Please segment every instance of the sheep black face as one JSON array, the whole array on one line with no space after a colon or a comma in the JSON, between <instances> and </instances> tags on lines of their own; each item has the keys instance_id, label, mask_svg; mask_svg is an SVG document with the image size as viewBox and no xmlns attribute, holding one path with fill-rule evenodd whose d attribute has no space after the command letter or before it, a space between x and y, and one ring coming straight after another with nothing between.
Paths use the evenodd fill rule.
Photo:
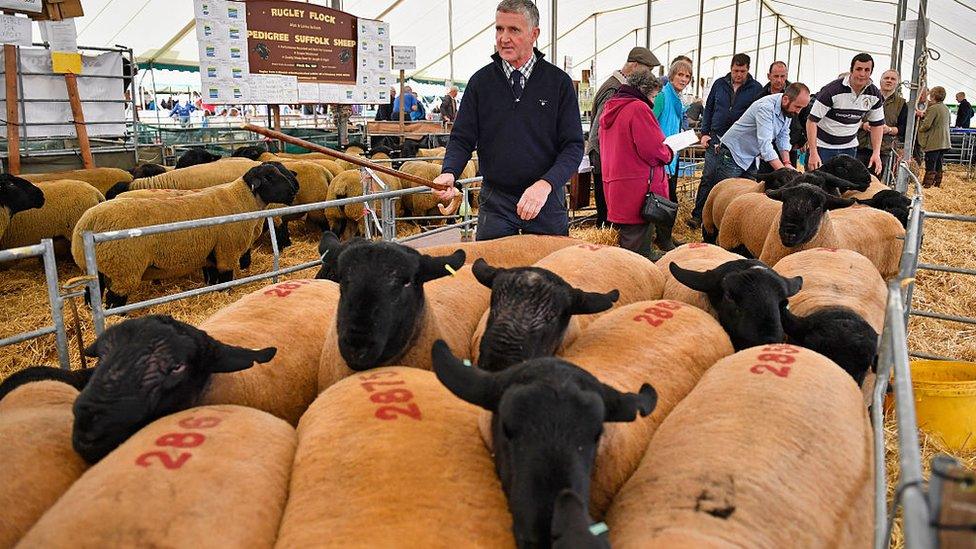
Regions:
<instances>
[{"instance_id":1,"label":"sheep black face","mask_svg":"<svg viewBox=\"0 0 976 549\"><path fill-rule=\"evenodd\" d=\"M212 374L240 371L258 363L268 362L275 356L276 348L268 348L255 351L222 343L197 328L162 315L153 315L123 322L106 330L85 352L86 356L97 357L99 362L90 379L75 401L72 443L75 450L89 463L97 462L145 425L161 417L196 405Z\"/></svg>"},{"instance_id":2,"label":"sheep black face","mask_svg":"<svg viewBox=\"0 0 976 549\"><path fill-rule=\"evenodd\" d=\"M728 334L736 351L764 344L779 343L785 339L780 312L785 308L789 298L798 292L802 285L802 277L785 278L758 260L735 260L723 264L709 271L699 272L684 269L674 263L669 265L670 272L679 282L692 289L706 294L712 307L716 310L719 322Z\"/></svg>"},{"instance_id":3,"label":"sheep black face","mask_svg":"<svg viewBox=\"0 0 976 549\"><path fill-rule=\"evenodd\" d=\"M817 171L829 174L835 176L840 179L849 182L851 186L847 190L865 191L871 183L871 175L869 170L861 161L847 155L839 155L825 162Z\"/></svg>"},{"instance_id":4,"label":"sheep black face","mask_svg":"<svg viewBox=\"0 0 976 549\"><path fill-rule=\"evenodd\" d=\"M505 269L493 268L481 258L472 265L474 274L480 283L492 290L488 321L480 343L478 365L486 370L497 371L528 359L553 356L561 343L572 315L597 313L608 310L619 297L619 292L614 290L606 294L586 292L571 286L556 274L544 269L532 267Z\"/></svg>"},{"instance_id":5,"label":"sheep black face","mask_svg":"<svg viewBox=\"0 0 976 549\"><path fill-rule=\"evenodd\" d=\"M777 190L772 190L765 193L768 197L783 203L780 217L779 236L784 247L795 247L806 243L813 239L820 227L825 211L850 206L855 201L830 195L816 185L801 182L793 186Z\"/></svg>"},{"instance_id":6,"label":"sheep black face","mask_svg":"<svg viewBox=\"0 0 976 549\"><path fill-rule=\"evenodd\" d=\"M175 167L178 169L196 165L210 163L220 159L220 155L214 154L202 148L194 147L195 148L188 149L178 160Z\"/></svg>"},{"instance_id":7,"label":"sheep black face","mask_svg":"<svg viewBox=\"0 0 976 549\"><path fill-rule=\"evenodd\" d=\"M253 145L249 146L238 147L232 154L232 157L240 157L247 158L251 160L257 161L262 154L268 152L267 148L263 146L258 146Z\"/></svg>"},{"instance_id":8,"label":"sheep black face","mask_svg":"<svg viewBox=\"0 0 976 549\"><path fill-rule=\"evenodd\" d=\"M888 212L897 218L903 226L907 228L911 200L895 190L886 189L878 192L871 198L866 200L854 199L857 203L862 204Z\"/></svg>"},{"instance_id":9,"label":"sheep black face","mask_svg":"<svg viewBox=\"0 0 976 549\"><path fill-rule=\"evenodd\" d=\"M294 200L299 188L298 181L294 172L290 171L278 162L268 162L252 168L244 174L243 179L252 191L266 204L276 203L290 205Z\"/></svg>"},{"instance_id":10,"label":"sheep black face","mask_svg":"<svg viewBox=\"0 0 976 549\"><path fill-rule=\"evenodd\" d=\"M36 208L40 208L44 205L45 199L42 190L32 183L24 179L8 174L0 174L0 207L5 207L9 210L9 214L13 215L19 212Z\"/></svg>"},{"instance_id":11,"label":"sheep black face","mask_svg":"<svg viewBox=\"0 0 976 549\"><path fill-rule=\"evenodd\" d=\"M396 362L410 347L421 330L425 304L423 284L450 274L447 268L459 269L464 265L465 254L461 249L448 256L436 257L424 255L411 248L394 243L359 240L340 245L334 234L326 241L325 236L320 244L323 255L322 273L340 284L340 296L337 312L338 347L341 355L351 369L360 371Z\"/></svg>"},{"instance_id":12,"label":"sheep black face","mask_svg":"<svg viewBox=\"0 0 976 549\"><path fill-rule=\"evenodd\" d=\"M495 465L513 517L513 530L519 547L550 547L553 510L558 495L567 488L585 500L589 500L591 474L604 422L629 422L651 413L656 406L657 394L649 384L642 384L639 393L622 393L602 383L591 374L571 363L553 357L533 359L494 373L465 365L455 357L443 341L436 341L432 350L434 370L439 380L454 394L463 400L492 412L492 431Z\"/></svg>"},{"instance_id":13,"label":"sheep black face","mask_svg":"<svg viewBox=\"0 0 976 549\"><path fill-rule=\"evenodd\" d=\"M764 183L765 190L773 190L781 188L788 185L803 174L791 168L781 168L771 172L757 174L757 181Z\"/></svg>"},{"instance_id":14,"label":"sheep black face","mask_svg":"<svg viewBox=\"0 0 976 549\"><path fill-rule=\"evenodd\" d=\"M570 490L563 490L558 496L554 505L551 533L552 549L609 549L610 546L605 528L602 534L594 534L591 528L591 520L588 513L586 504L574 493Z\"/></svg>"},{"instance_id":15,"label":"sheep black face","mask_svg":"<svg viewBox=\"0 0 976 549\"><path fill-rule=\"evenodd\" d=\"M130 172L135 180L136 179L150 177L166 173L165 167L158 164L151 163L147 163L135 167Z\"/></svg>"},{"instance_id":16,"label":"sheep black face","mask_svg":"<svg viewBox=\"0 0 976 549\"><path fill-rule=\"evenodd\" d=\"M833 361L851 376L860 387L863 382L867 372L875 362L878 346L878 334L862 317L852 310L845 307L829 307L817 311L805 317L797 317L787 310L782 313L784 329L791 342L824 355Z\"/></svg>"},{"instance_id":17,"label":"sheep black face","mask_svg":"<svg viewBox=\"0 0 976 549\"><path fill-rule=\"evenodd\" d=\"M401 158L415 158L419 157L420 144L416 141L407 138L401 148L399 156Z\"/></svg>"}]
</instances>

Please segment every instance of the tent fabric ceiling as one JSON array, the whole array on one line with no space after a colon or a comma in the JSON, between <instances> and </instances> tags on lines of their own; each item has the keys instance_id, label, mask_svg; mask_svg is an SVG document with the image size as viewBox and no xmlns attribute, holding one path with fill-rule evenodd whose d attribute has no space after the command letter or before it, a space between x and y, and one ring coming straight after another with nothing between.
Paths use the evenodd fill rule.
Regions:
<instances>
[{"instance_id":1,"label":"tent fabric ceiling","mask_svg":"<svg viewBox=\"0 0 976 549\"><path fill-rule=\"evenodd\" d=\"M872 53L879 68L888 68L897 7L896 0L818 0L814 5L800 0L739 0L739 25L736 33L734 18L736 0L705 0L701 55L696 55L698 35L698 3L685 0L654 0L652 7L651 45L657 57L664 60L684 53L699 62L702 78L720 77L727 72L735 37L737 49L753 56L753 74L764 80L766 69L775 58L789 62L791 80L801 79L816 89L848 69L849 59L860 50ZM418 70L407 74L428 80L447 79L452 77L448 20L448 1L453 7L454 37L453 74L455 81L464 81L486 62L493 49L494 2L479 0L344 0L343 10L360 17L381 18L391 24L391 40L396 45L417 45ZM196 35L192 29L166 52L157 51L182 31L193 18L193 0L84 0L85 16L77 22L79 44L95 46L132 46L138 61L190 67L198 65ZM596 79L603 79L622 64L631 46L644 44L646 3L638 0L559 0L557 6L558 34L556 65L562 66L564 55L574 58L573 77L577 79L595 56ZM942 57L929 62L929 85L943 85L950 91L976 91L976 42L967 37L976 26L976 0L930 0L927 13L932 22L928 42ZM537 46L549 55L550 1L539 2L541 34ZM902 67L905 81L913 65L913 41L905 45ZM909 1L908 20L917 18L917 2ZM804 38L801 56L798 35ZM763 5L760 29L760 1Z\"/></svg>"}]
</instances>

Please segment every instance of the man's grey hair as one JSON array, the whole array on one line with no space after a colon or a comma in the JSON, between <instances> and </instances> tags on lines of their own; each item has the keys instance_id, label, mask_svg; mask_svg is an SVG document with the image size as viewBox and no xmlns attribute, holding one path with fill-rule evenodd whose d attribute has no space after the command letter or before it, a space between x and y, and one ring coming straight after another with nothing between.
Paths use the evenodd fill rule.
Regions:
<instances>
[{"instance_id":1,"label":"man's grey hair","mask_svg":"<svg viewBox=\"0 0 976 549\"><path fill-rule=\"evenodd\" d=\"M661 89L662 85L659 79L649 70L637 70L627 77L627 84L639 90L642 94L647 95L657 92Z\"/></svg>"},{"instance_id":2,"label":"man's grey hair","mask_svg":"<svg viewBox=\"0 0 976 549\"><path fill-rule=\"evenodd\" d=\"M681 70L685 70L690 76L692 76L691 80L694 81L693 75L693 71L692 66L690 62L683 59L680 59L673 62L669 70L668 77L669 81L673 79L677 73Z\"/></svg>"},{"instance_id":3,"label":"man's grey hair","mask_svg":"<svg viewBox=\"0 0 976 549\"><path fill-rule=\"evenodd\" d=\"M496 11L507 13L513 13L522 14L527 18L530 29L535 28L539 26L540 17L538 9L534 2L527 0L502 0L497 6Z\"/></svg>"}]
</instances>

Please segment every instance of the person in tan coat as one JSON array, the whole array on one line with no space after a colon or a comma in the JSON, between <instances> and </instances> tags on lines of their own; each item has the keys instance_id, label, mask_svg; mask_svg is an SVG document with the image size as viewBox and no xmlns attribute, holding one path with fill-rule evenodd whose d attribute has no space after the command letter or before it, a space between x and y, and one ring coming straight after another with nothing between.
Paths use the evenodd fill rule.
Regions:
<instances>
[{"instance_id":1,"label":"person in tan coat","mask_svg":"<svg viewBox=\"0 0 976 549\"><path fill-rule=\"evenodd\" d=\"M946 92L943 87L938 86L931 89L929 93L929 103L919 123L918 132L918 143L925 156L925 174L923 182L924 187L940 187L943 175L943 159L945 154L950 148L950 131L951 115L944 103Z\"/></svg>"}]
</instances>

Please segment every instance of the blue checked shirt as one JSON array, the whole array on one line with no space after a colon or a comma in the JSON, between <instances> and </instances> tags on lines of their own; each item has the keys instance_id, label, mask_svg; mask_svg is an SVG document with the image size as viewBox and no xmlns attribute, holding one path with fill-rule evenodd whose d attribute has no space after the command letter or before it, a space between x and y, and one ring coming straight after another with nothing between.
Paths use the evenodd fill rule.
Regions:
<instances>
[{"instance_id":1,"label":"blue checked shirt","mask_svg":"<svg viewBox=\"0 0 976 549\"><path fill-rule=\"evenodd\" d=\"M757 156L768 162L781 157L773 145L774 141L780 152L790 150L789 133L791 118L784 116L781 105L782 93L771 95L758 99L749 107L738 121L722 136L721 141L730 151L737 165L744 170L749 170L757 161Z\"/></svg>"},{"instance_id":2,"label":"blue checked shirt","mask_svg":"<svg viewBox=\"0 0 976 549\"><path fill-rule=\"evenodd\" d=\"M531 75L533 69L536 62L536 56L534 53L527 62L519 69L522 74L522 81L519 83L524 90L525 84ZM502 65L505 75L508 80L510 85L513 85L512 78L512 73L516 68L505 60L502 60Z\"/></svg>"}]
</instances>

